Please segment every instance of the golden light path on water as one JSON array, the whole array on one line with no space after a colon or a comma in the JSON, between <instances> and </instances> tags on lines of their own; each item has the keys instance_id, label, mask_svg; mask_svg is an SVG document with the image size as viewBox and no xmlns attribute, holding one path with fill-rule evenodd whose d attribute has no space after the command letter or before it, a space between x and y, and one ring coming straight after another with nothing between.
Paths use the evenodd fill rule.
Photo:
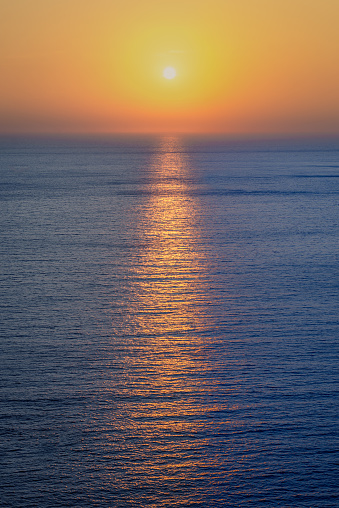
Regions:
<instances>
[{"instance_id":1,"label":"golden light path on water","mask_svg":"<svg viewBox=\"0 0 339 508\"><path fill-rule=\"evenodd\" d=\"M215 366L208 353L212 320L208 307L206 271L209 261L203 246L201 219L196 196L190 191L195 185L188 159L176 138L164 138L160 148L152 163L151 176L143 211L139 216L139 234L142 244L139 261L132 270L129 306L126 310L124 330L129 337L128 351L125 355L124 378L120 382L119 396L124 393L126 398L121 408L120 423L113 423L130 439L124 442L121 450L124 467L118 481L121 489L130 489L133 481L138 485L156 486L160 481L162 485L169 488L174 484L182 489L178 494L171 494L172 501L187 502L192 493L192 483L196 484L194 496L198 495L200 479L204 477L204 467L212 467L209 477L219 473L218 469L224 460L216 454L208 458L211 435L215 432L218 426L208 415L222 410L228 401L221 402L212 396L219 377L211 373ZM191 487L187 490L187 483L191 483ZM128 470L129 477L124 476Z\"/></svg>"}]
</instances>

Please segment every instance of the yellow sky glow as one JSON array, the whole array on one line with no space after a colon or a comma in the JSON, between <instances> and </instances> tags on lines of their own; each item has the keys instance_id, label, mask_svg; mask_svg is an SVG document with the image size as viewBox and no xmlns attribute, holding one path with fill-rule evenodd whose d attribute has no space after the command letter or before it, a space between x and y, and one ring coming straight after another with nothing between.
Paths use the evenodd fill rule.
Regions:
<instances>
[{"instance_id":1,"label":"yellow sky glow","mask_svg":"<svg viewBox=\"0 0 339 508\"><path fill-rule=\"evenodd\" d=\"M339 133L339 2L335 0L241 0L236 2L224 0L185 0L168 2L156 0L0 0L0 132L210 132L243 133ZM175 68L176 76L172 79L165 79L163 73L166 67Z\"/></svg>"}]
</instances>

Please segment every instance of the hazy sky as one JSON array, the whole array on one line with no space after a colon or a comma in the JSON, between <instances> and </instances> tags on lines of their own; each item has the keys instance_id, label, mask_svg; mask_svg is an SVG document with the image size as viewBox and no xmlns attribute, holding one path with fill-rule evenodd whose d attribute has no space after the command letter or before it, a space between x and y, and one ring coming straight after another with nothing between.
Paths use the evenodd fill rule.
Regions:
<instances>
[{"instance_id":1,"label":"hazy sky","mask_svg":"<svg viewBox=\"0 0 339 508\"><path fill-rule=\"evenodd\" d=\"M0 132L151 132L188 131L240 133L339 133L339 0L80 0L0 0ZM177 71L174 79L163 78L163 71L168 65Z\"/></svg>"}]
</instances>

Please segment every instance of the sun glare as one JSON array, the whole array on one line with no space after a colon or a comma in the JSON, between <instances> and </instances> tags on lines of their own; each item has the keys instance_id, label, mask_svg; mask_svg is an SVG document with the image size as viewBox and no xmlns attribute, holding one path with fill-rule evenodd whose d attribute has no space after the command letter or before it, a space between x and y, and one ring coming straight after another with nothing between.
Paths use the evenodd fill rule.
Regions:
<instances>
[{"instance_id":1,"label":"sun glare","mask_svg":"<svg viewBox=\"0 0 339 508\"><path fill-rule=\"evenodd\" d=\"M176 77L176 71L173 67L167 66L163 71L163 77L165 77L167 79L172 79Z\"/></svg>"}]
</instances>

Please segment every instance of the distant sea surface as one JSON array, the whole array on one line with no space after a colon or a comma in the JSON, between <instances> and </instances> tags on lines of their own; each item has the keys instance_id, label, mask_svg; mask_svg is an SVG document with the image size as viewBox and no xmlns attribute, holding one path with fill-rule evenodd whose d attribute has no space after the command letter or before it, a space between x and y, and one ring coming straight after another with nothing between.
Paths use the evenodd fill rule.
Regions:
<instances>
[{"instance_id":1,"label":"distant sea surface","mask_svg":"<svg viewBox=\"0 0 339 508\"><path fill-rule=\"evenodd\" d=\"M0 139L1 221L1 395L0 506L15 508L163 507L330 508L339 506L338 476L339 194L339 140L250 141L205 137L117 137L88 138L4 138Z\"/></svg>"}]
</instances>

